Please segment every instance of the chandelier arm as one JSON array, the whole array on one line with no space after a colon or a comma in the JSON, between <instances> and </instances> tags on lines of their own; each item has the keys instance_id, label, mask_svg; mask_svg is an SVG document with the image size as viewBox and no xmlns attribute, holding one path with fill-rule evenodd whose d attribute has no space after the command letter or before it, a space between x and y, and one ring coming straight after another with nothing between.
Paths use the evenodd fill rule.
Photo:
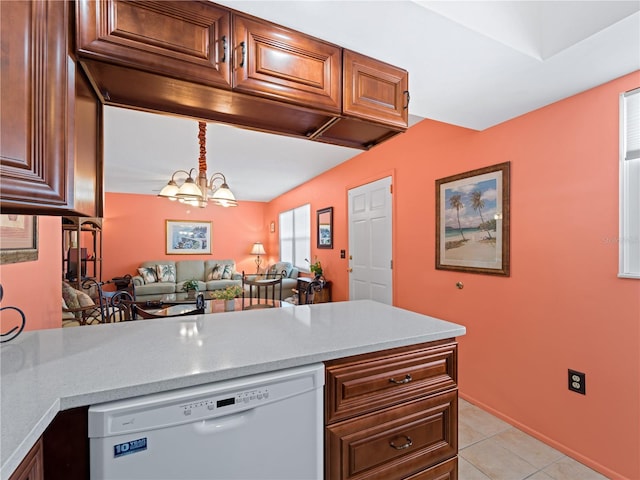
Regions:
<instances>
[{"instance_id":1,"label":"chandelier arm","mask_svg":"<svg viewBox=\"0 0 640 480\"><path fill-rule=\"evenodd\" d=\"M178 170L172 173L171 181L175 182L175 178L174 180L175 175L179 173L183 173L187 175L189 177L191 177L194 170L193 168L188 171L188 172L185 170Z\"/></svg>"}]
</instances>

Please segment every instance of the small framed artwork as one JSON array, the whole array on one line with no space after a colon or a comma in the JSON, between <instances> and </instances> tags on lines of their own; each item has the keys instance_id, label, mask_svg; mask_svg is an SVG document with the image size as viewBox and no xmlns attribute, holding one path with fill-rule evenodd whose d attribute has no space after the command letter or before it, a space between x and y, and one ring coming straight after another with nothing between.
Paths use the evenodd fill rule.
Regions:
<instances>
[{"instance_id":1,"label":"small framed artwork","mask_svg":"<svg viewBox=\"0 0 640 480\"><path fill-rule=\"evenodd\" d=\"M436 180L436 269L506 276L510 276L510 161Z\"/></svg>"},{"instance_id":2,"label":"small framed artwork","mask_svg":"<svg viewBox=\"0 0 640 480\"><path fill-rule=\"evenodd\" d=\"M192 221L166 220L166 254L211 254L212 250L211 246L212 228L212 222L208 221Z\"/></svg>"},{"instance_id":3,"label":"small framed artwork","mask_svg":"<svg viewBox=\"0 0 640 480\"><path fill-rule=\"evenodd\" d=\"M271 221L270 224L270 233L275 233L276 228L275 225L275 221Z\"/></svg>"},{"instance_id":4,"label":"small framed artwork","mask_svg":"<svg viewBox=\"0 0 640 480\"><path fill-rule=\"evenodd\" d=\"M31 216L8 214L0 214L0 264L7 264L32 261L38 260L38 249L37 216Z\"/></svg>"},{"instance_id":5,"label":"small framed artwork","mask_svg":"<svg viewBox=\"0 0 640 480\"><path fill-rule=\"evenodd\" d=\"M329 249L333 248L333 207L329 207L317 211L317 248Z\"/></svg>"}]
</instances>

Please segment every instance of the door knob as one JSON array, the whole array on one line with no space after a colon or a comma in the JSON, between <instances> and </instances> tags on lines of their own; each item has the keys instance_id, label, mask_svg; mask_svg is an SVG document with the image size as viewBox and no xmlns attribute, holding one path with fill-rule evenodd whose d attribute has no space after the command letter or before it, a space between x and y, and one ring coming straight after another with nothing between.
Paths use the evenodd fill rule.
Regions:
<instances>
[{"instance_id":1,"label":"door knob","mask_svg":"<svg viewBox=\"0 0 640 480\"><path fill-rule=\"evenodd\" d=\"M350 273L354 270L351 268L349 268L348 271Z\"/></svg>"}]
</instances>

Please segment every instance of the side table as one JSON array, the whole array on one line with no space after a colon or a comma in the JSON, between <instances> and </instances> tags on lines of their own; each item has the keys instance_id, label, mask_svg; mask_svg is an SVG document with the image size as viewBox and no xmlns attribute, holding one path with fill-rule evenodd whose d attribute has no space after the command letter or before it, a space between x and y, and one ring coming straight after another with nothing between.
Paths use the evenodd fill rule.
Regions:
<instances>
[{"instance_id":1,"label":"side table","mask_svg":"<svg viewBox=\"0 0 640 480\"><path fill-rule=\"evenodd\" d=\"M309 285L314 279L310 277L298 277L297 281L298 301L299 305L306 304L306 295L307 289ZM313 303L324 303L331 302L331 281L325 281L322 289L314 295Z\"/></svg>"}]
</instances>

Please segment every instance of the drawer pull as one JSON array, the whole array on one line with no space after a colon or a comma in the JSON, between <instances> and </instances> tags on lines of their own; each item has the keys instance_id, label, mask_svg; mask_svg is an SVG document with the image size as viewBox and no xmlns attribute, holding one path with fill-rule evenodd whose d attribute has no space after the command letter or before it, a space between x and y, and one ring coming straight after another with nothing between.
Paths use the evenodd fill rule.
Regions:
<instances>
[{"instance_id":1,"label":"drawer pull","mask_svg":"<svg viewBox=\"0 0 640 480\"><path fill-rule=\"evenodd\" d=\"M390 378L389 381L390 383L399 384L405 384L410 382L411 380L412 382L412 378L410 374L407 374L404 379L400 380L397 380L393 378Z\"/></svg>"},{"instance_id":2,"label":"drawer pull","mask_svg":"<svg viewBox=\"0 0 640 480\"><path fill-rule=\"evenodd\" d=\"M400 445L396 445L393 441L401 437L396 437L388 443L393 448L397 450L401 450L409 448L413 443L412 444L412 440L409 436L405 435L400 436L406 438L406 440L404 444Z\"/></svg>"}]
</instances>

